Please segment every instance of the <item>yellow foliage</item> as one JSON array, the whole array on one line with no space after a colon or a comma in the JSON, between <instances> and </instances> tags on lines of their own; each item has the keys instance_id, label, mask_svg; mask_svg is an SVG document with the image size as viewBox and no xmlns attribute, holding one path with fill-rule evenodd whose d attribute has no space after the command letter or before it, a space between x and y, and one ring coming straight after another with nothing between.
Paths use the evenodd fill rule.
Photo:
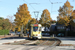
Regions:
<instances>
[{"instance_id":1,"label":"yellow foliage","mask_svg":"<svg viewBox=\"0 0 75 50\"><path fill-rule=\"evenodd\" d=\"M59 11L59 16L66 17L64 16L70 17L73 10L73 6L70 5L69 1L65 2L67 3L63 3L65 4L61 7L60 7L58 11Z\"/></svg>"},{"instance_id":2,"label":"yellow foliage","mask_svg":"<svg viewBox=\"0 0 75 50\"><path fill-rule=\"evenodd\" d=\"M18 29L19 33L21 30L19 26Z\"/></svg>"},{"instance_id":3,"label":"yellow foliage","mask_svg":"<svg viewBox=\"0 0 75 50\"><path fill-rule=\"evenodd\" d=\"M75 26L75 24L73 20L74 18L75 20L75 9L72 13L70 24L71 26Z\"/></svg>"},{"instance_id":4,"label":"yellow foliage","mask_svg":"<svg viewBox=\"0 0 75 50\"><path fill-rule=\"evenodd\" d=\"M29 31L29 29L26 30Z\"/></svg>"},{"instance_id":5,"label":"yellow foliage","mask_svg":"<svg viewBox=\"0 0 75 50\"><path fill-rule=\"evenodd\" d=\"M36 23L36 19L32 18L32 21L31 19L30 24L35 24Z\"/></svg>"},{"instance_id":6,"label":"yellow foliage","mask_svg":"<svg viewBox=\"0 0 75 50\"><path fill-rule=\"evenodd\" d=\"M73 11L73 6L70 5L69 1L67 0L67 2L66 3L64 3L64 5L63 5L64 6L59 8L59 16L57 18L58 19L58 22L59 24L64 24L65 26L68 26L70 21L70 16L73 15L72 11ZM71 13L72 13L72 14Z\"/></svg>"},{"instance_id":7,"label":"yellow foliage","mask_svg":"<svg viewBox=\"0 0 75 50\"><path fill-rule=\"evenodd\" d=\"M0 25L0 30L2 30L2 27Z\"/></svg>"},{"instance_id":8,"label":"yellow foliage","mask_svg":"<svg viewBox=\"0 0 75 50\"><path fill-rule=\"evenodd\" d=\"M12 28L12 31L15 31L15 28Z\"/></svg>"},{"instance_id":9,"label":"yellow foliage","mask_svg":"<svg viewBox=\"0 0 75 50\"><path fill-rule=\"evenodd\" d=\"M52 20L50 16L50 14L48 10L46 8L45 11L44 9L40 19L39 23L43 25L41 26L45 26L51 24L49 22ZM50 24L45 24L48 23Z\"/></svg>"},{"instance_id":10,"label":"yellow foliage","mask_svg":"<svg viewBox=\"0 0 75 50\"><path fill-rule=\"evenodd\" d=\"M72 19L75 19L75 9L72 13Z\"/></svg>"},{"instance_id":11,"label":"yellow foliage","mask_svg":"<svg viewBox=\"0 0 75 50\"><path fill-rule=\"evenodd\" d=\"M15 24L18 26L26 25L28 22L28 20L31 20L31 15L29 13L28 9L27 4L25 4L21 5L18 9L18 11L15 16L16 20L15 18Z\"/></svg>"},{"instance_id":12,"label":"yellow foliage","mask_svg":"<svg viewBox=\"0 0 75 50\"><path fill-rule=\"evenodd\" d=\"M68 26L68 25L70 21L68 17L67 16L63 18L60 18L58 22L58 23L63 25Z\"/></svg>"}]
</instances>

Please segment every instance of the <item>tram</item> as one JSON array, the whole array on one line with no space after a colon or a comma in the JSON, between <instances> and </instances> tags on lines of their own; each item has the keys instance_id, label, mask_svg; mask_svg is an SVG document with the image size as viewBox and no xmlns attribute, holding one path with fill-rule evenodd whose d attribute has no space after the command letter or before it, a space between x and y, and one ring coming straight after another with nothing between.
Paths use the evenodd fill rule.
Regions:
<instances>
[{"instance_id":1,"label":"tram","mask_svg":"<svg viewBox=\"0 0 75 50\"><path fill-rule=\"evenodd\" d=\"M40 24L31 24L30 27L31 25L30 31L30 35L28 36L32 39L41 39L42 37L42 33L41 29L42 25Z\"/></svg>"}]
</instances>

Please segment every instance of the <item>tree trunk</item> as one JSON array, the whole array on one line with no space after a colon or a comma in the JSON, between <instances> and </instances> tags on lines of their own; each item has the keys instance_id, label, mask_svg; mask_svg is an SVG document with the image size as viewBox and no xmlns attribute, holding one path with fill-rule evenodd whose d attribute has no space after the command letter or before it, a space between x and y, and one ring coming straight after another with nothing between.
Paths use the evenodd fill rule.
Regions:
<instances>
[{"instance_id":1,"label":"tree trunk","mask_svg":"<svg viewBox=\"0 0 75 50\"><path fill-rule=\"evenodd\" d=\"M23 37L23 24L21 28L21 32L19 36L19 37Z\"/></svg>"}]
</instances>

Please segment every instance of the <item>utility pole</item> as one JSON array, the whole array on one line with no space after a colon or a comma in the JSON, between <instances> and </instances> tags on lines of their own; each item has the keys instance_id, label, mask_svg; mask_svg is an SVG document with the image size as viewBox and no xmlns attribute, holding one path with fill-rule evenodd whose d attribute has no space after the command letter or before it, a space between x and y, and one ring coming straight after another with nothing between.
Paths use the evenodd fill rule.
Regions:
<instances>
[{"instance_id":1,"label":"utility pole","mask_svg":"<svg viewBox=\"0 0 75 50\"><path fill-rule=\"evenodd\" d=\"M39 23L37 22L38 20L39 11L34 11L34 14L36 19L36 23Z\"/></svg>"}]
</instances>

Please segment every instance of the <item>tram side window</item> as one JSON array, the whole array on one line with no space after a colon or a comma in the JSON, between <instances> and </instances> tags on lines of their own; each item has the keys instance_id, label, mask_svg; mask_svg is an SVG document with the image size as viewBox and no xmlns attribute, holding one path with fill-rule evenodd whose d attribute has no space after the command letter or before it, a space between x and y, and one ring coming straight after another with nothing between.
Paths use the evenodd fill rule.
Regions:
<instances>
[{"instance_id":1,"label":"tram side window","mask_svg":"<svg viewBox=\"0 0 75 50\"><path fill-rule=\"evenodd\" d=\"M33 31L38 31L38 27L33 27Z\"/></svg>"},{"instance_id":2,"label":"tram side window","mask_svg":"<svg viewBox=\"0 0 75 50\"><path fill-rule=\"evenodd\" d=\"M39 27L39 31L41 31L41 27Z\"/></svg>"}]
</instances>

